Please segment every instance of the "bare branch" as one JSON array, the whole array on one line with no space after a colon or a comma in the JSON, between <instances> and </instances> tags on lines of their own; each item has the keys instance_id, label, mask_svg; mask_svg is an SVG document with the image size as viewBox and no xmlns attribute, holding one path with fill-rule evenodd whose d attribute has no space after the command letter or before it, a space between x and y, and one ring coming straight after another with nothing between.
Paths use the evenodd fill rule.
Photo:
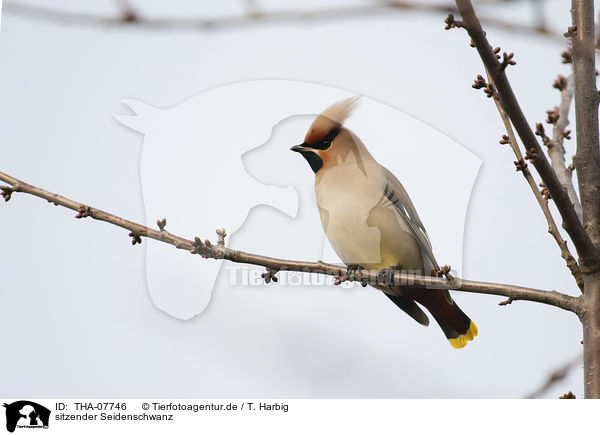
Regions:
<instances>
[{"instance_id":1,"label":"bare branch","mask_svg":"<svg viewBox=\"0 0 600 435\"><path fill-rule=\"evenodd\" d=\"M565 163L565 149L563 144L564 140L570 138L570 130L565 129L569 123L568 117L574 93L574 77L572 73L567 79L560 75L554 83L553 87L559 90L561 94L561 100L560 105L552 112L556 115L553 123L553 132L551 140L547 140L543 137L543 142L547 146L551 164L560 182L567 193L575 209L580 221L582 221L582 208L572 180L572 172Z\"/></svg>"},{"instance_id":2,"label":"bare branch","mask_svg":"<svg viewBox=\"0 0 600 435\"><path fill-rule=\"evenodd\" d=\"M549 390L556 384L565 379L571 370L582 365L582 355L580 354L574 358L568 361L550 373L548 377L544 383L539 387L531 393L524 398L533 399L541 397L545 393ZM572 398L570 397L560 397L563 398Z\"/></svg>"},{"instance_id":3,"label":"bare branch","mask_svg":"<svg viewBox=\"0 0 600 435\"><path fill-rule=\"evenodd\" d=\"M469 0L455 0L463 19L462 24L467 31L493 81L498 93L500 104L508 115L526 150L533 150L537 156L532 163L541 177L552 197L558 209L563 221L563 226L571 238L580 257L580 268L583 263L588 267L600 267L598 251L590 239L578 217L566 191L562 186L553 170L526 119L515 96L501 63L497 60L497 55L491 47Z\"/></svg>"},{"instance_id":4,"label":"bare branch","mask_svg":"<svg viewBox=\"0 0 600 435\"><path fill-rule=\"evenodd\" d=\"M561 255L576 281L578 286L583 293L584 289L584 284L582 275L577 262L568 248L567 241L563 239L549 208L548 203L549 192L545 195L538 189L535 181L530 171L524 168L521 171L532 191L548 223L549 228L548 231L556 241L561 251ZM518 162L524 162L523 156L519 148L518 143L508 116L500 104L496 93L494 93L494 101L505 127L507 133L506 140L503 136L501 143L508 143L512 149ZM526 159L531 161L537 158L535 152L528 150ZM491 79L488 74L488 80L493 84Z\"/></svg>"},{"instance_id":5,"label":"bare branch","mask_svg":"<svg viewBox=\"0 0 600 435\"><path fill-rule=\"evenodd\" d=\"M244 0L243 2L247 12L247 15L252 16L261 14L261 9L256 0Z\"/></svg>"},{"instance_id":6,"label":"bare branch","mask_svg":"<svg viewBox=\"0 0 600 435\"><path fill-rule=\"evenodd\" d=\"M133 25L144 28L159 30L176 30L209 31L243 27L260 24L311 21L319 21L360 16L380 15L394 11L436 13L448 13L456 10L453 6L446 4L432 4L416 1L378 1L363 5L345 6L308 10L267 11L256 8L253 1L246 0L247 6L245 14L216 18L188 17L159 18L145 17L130 8L131 14L122 14L118 16L103 16L91 13L73 12L33 5L11 2L4 2L4 12L32 19L49 21L61 24L116 27L115 26ZM489 16L481 19L488 25L515 32L545 36L559 42L563 41L562 35L535 24L521 24L510 21L505 21Z\"/></svg>"},{"instance_id":7,"label":"bare branch","mask_svg":"<svg viewBox=\"0 0 600 435\"><path fill-rule=\"evenodd\" d=\"M126 23L131 23L136 22L139 18L137 13L128 0L116 0L117 3L120 10L120 21Z\"/></svg>"},{"instance_id":8,"label":"bare branch","mask_svg":"<svg viewBox=\"0 0 600 435\"><path fill-rule=\"evenodd\" d=\"M225 230L218 230L219 240L216 245L207 240L203 241L197 237L192 241L167 232L164 228L165 220L160 222L158 231L101 210L77 202L26 183L4 173L0 172L0 180L10 184L10 191L30 194L45 199L49 202L77 211L83 217L89 217L115 225L130 231L132 236L151 238L200 255L204 258L223 259L238 263L258 265L267 268L266 278L272 279L277 271L292 271L324 274L338 277L346 276L347 267L319 262L294 261L268 257L227 248L224 243ZM435 288L508 297L511 301L526 300L554 306L580 315L581 311L579 299L556 291L549 291L512 285L464 280L454 277L450 279L442 278L410 275L403 272L396 272L392 279L400 285L409 285L413 287L427 289ZM366 281L374 284L379 282L379 271L359 270L349 278L354 281L361 282Z\"/></svg>"}]
</instances>

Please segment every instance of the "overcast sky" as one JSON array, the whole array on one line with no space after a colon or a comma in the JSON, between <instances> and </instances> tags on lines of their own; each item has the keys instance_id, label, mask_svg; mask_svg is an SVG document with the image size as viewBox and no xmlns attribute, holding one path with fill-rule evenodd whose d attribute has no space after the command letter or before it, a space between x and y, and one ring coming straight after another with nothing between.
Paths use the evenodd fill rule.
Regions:
<instances>
[{"instance_id":1,"label":"overcast sky","mask_svg":"<svg viewBox=\"0 0 600 435\"><path fill-rule=\"evenodd\" d=\"M520 174L515 172L512 151L497 144L503 130L493 102L469 85L483 69L463 30L444 31L443 13L390 12L373 16L252 26L215 31L157 30L58 24L16 16L4 11L0 36L0 170L45 189L152 226L157 218L168 217L170 231L186 236L199 235L213 239L216 225L239 229L230 240L231 246L253 252L309 260L333 256L322 248L308 165L287 148L300 142L313 114L344 95L363 95L363 104L349 123L381 162L394 171L410 193L428 229L439 263L451 263L466 278L561 290L574 295L578 292L536 203ZM454 293L457 302L479 326L479 336L463 350L452 350L436 324L424 329L376 291L318 285L232 285L230 267L194 265L202 260L168 247L153 255L152 244L132 247L126 231L93 220L73 220L74 213L17 193L9 203L0 205L0 332L6 351L0 362L2 396L57 397L400 397L522 397L542 383L551 371L581 352L581 326L575 315L526 301L499 308L500 297ZM557 74L570 72L559 60L565 44L547 37L520 34L491 27L486 30L492 43L514 53L517 64L508 74L530 123L540 122L560 98L551 86ZM140 12L153 16L218 16L241 13L242 1L199 2L146 0L132 3ZM485 6L486 14L525 22L533 16L530 2L516 1L504 6ZM567 2L546 1L546 11L551 28L563 32L570 20ZM115 12L115 1L81 2L61 0L52 7L109 14ZM577 369L546 395L552 398L571 390L579 397L583 392L581 370ZM266 9L351 4L341 1L259 2ZM134 115L136 102L142 122L135 125L113 115Z\"/></svg>"}]
</instances>

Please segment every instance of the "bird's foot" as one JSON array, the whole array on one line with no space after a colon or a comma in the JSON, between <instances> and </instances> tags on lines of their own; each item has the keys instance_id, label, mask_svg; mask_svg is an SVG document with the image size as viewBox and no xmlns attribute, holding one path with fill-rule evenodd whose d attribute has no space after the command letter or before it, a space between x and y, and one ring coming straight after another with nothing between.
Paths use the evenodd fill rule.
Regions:
<instances>
[{"instance_id":1,"label":"bird's foot","mask_svg":"<svg viewBox=\"0 0 600 435\"><path fill-rule=\"evenodd\" d=\"M393 266L380 270L378 273L378 282L385 285L389 286L393 286L395 283L395 273L402 270L402 266Z\"/></svg>"},{"instance_id":2,"label":"bird's foot","mask_svg":"<svg viewBox=\"0 0 600 435\"><path fill-rule=\"evenodd\" d=\"M365 269L364 268L357 264L352 264L347 266L346 275L346 280L351 281L360 281L361 285L364 287L368 286L367 285L367 279L361 280L361 271Z\"/></svg>"}]
</instances>

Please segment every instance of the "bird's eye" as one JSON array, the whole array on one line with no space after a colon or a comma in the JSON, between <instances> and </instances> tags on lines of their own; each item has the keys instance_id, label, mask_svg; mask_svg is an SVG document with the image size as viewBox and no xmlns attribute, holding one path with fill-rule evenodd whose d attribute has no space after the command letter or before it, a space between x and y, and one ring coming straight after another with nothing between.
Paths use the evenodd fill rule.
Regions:
<instances>
[{"instance_id":1,"label":"bird's eye","mask_svg":"<svg viewBox=\"0 0 600 435\"><path fill-rule=\"evenodd\" d=\"M330 147L331 145L331 141L327 140L324 140L321 142L323 149L326 149Z\"/></svg>"}]
</instances>

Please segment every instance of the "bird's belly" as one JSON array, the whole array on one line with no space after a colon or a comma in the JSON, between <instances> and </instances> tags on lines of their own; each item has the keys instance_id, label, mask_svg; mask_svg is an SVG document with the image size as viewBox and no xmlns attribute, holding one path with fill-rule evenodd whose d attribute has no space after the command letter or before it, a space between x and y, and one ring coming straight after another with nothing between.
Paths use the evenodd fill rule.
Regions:
<instances>
[{"instance_id":1,"label":"bird's belly","mask_svg":"<svg viewBox=\"0 0 600 435\"><path fill-rule=\"evenodd\" d=\"M336 253L346 265L356 264L368 269L381 269L392 266L399 266L410 269L418 269L422 267L422 261L420 251L414 237L409 233L405 224L392 206L386 207L380 204L379 198L373 196L361 197L353 194L352 190L345 189L326 197L322 195L318 198L322 224L328 239Z\"/></svg>"},{"instance_id":2,"label":"bird's belly","mask_svg":"<svg viewBox=\"0 0 600 435\"><path fill-rule=\"evenodd\" d=\"M338 211L329 214L327 225L324 229L328 239L341 260L346 264L357 264L365 267L381 263L380 246L380 232L375 228L371 228L366 225L366 217L356 211L343 214Z\"/></svg>"}]
</instances>

